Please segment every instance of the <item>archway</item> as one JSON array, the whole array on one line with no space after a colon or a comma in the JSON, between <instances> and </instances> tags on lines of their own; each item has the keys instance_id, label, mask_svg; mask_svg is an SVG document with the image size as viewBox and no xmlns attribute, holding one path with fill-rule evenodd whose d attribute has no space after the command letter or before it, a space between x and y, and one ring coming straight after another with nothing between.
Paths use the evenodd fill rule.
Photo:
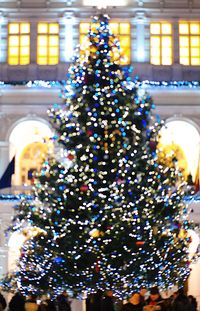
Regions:
<instances>
[{"instance_id":1,"label":"archway","mask_svg":"<svg viewBox=\"0 0 200 311\"><path fill-rule=\"evenodd\" d=\"M194 183L197 173L199 174L199 166L200 144L200 136L195 126L188 122L184 120L172 120L167 122L165 126L161 129L160 134L160 138L159 143L167 153L172 149L177 157L179 164L180 168L184 170L184 176L191 174Z\"/></svg>"},{"instance_id":2,"label":"archway","mask_svg":"<svg viewBox=\"0 0 200 311\"><path fill-rule=\"evenodd\" d=\"M13 156L15 153L15 173L13 177L12 184L16 186L24 184L25 185L30 185L32 182L32 173L39 170L42 163L48 151L48 150L52 148L52 144L50 139L52 136L52 132L48 124L39 120L23 120L15 126L10 135L9 140L11 148L10 149L10 154Z\"/></svg>"}]
</instances>

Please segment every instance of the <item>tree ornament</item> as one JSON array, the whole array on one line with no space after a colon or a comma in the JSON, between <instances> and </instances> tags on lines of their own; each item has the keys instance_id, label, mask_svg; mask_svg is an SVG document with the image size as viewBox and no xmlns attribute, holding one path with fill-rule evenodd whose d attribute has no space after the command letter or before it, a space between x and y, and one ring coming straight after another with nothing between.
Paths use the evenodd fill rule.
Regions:
<instances>
[{"instance_id":1,"label":"tree ornament","mask_svg":"<svg viewBox=\"0 0 200 311\"><path fill-rule=\"evenodd\" d=\"M91 235L89 236L93 236L91 237L96 238L104 236L104 232L99 230L95 228L96 229L91 230L89 234Z\"/></svg>"},{"instance_id":2,"label":"tree ornament","mask_svg":"<svg viewBox=\"0 0 200 311\"><path fill-rule=\"evenodd\" d=\"M96 261L95 270L98 274L100 271L99 261L98 260Z\"/></svg>"},{"instance_id":3,"label":"tree ornament","mask_svg":"<svg viewBox=\"0 0 200 311\"><path fill-rule=\"evenodd\" d=\"M87 133L87 134L89 137L93 135L93 131L92 130L88 130Z\"/></svg>"},{"instance_id":4,"label":"tree ornament","mask_svg":"<svg viewBox=\"0 0 200 311\"><path fill-rule=\"evenodd\" d=\"M74 160L75 157L74 154L70 153L67 155L67 159L71 160L70 161Z\"/></svg>"},{"instance_id":5,"label":"tree ornament","mask_svg":"<svg viewBox=\"0 0 200 311\"><path fill-rule=\"evenodd\" d=\"M135 245L136 243L136 247L137 246L141 247L142 246L145 244L145 241L141 241L143 240L139 241L136 241Z\"/></svg>"},{"instance_id":6,"label":"tree ornament","mask_svg":"<svg viewBox=\"0 0 200 311\"><path fill-rule=\"evenodd\" d=\"M156 141L151 140L149 143L149 147L151 151L156 151L157 146L158 142Z\"/></svg>"},{"instance_id":7,"label":"tree ornament","mask_svg":"<svg viewBox=\"0 0 200 311\"><path fill-rule=\"evenodd\" d=\"M83 192L87 192L88 190L89 189L87 185L83 185L80 187L80 191Z\"/></svg>"}]
</instances>

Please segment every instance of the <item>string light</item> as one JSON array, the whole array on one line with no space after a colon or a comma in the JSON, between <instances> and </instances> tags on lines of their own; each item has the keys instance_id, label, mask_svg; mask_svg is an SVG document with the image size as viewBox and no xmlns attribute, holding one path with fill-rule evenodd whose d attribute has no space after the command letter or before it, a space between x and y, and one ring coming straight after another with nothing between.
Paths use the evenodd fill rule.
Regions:
<instances>
[{"instance_id":1,"label":"string light","mask_svg":"<svg viewBox=\"0 0 200 311\"><path fill-rule=\"evenodd\" d=\"M156 284L161 288L167 288L185 280L189 274L189 259L187 250L190 242L187 233L190 226L186 216L187 212L183 199L183 179L176 165L167 168L158 162L157 149L157 135L163 124L159 118L153 119L152 112L155 106L150 96L140 89L141 84L136 80L132 83L120 66L120 50L119 43L109 30L109 16L102 15L93 17L91 30L88 35L90 43L85 55L75 59L69 70L68 89L64 89L65 99L64 105L54 105L47 113L56 132L55 138L56 152L54 158L51 154L45 162L35 184L34 200L30 202L25 200L19 204L13 224L12 230L23 230L27 225L37 227L38 233L27 240L23 247L16 271L13 278L25 293L31 289L39 293L47 291L56 294L64 287L73 291L74 295L79 295L83 292L91 293L99 289L112 289L115 295L124 298L142 285L149 287Z\"/></svg>"}]
</instances>

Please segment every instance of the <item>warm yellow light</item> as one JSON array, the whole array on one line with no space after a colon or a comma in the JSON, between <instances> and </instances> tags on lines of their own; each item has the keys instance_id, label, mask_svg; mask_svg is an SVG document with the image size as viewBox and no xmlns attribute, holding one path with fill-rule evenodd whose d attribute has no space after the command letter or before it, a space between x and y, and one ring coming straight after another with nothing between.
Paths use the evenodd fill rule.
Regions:
<instances>
[{"instance_id":1,"label":"warm yellow light","mask_svg":"<svg viewBox=\"0 0 200 311\"><path fill-rule=\"evenodd\" d=\"M48 33L48 24L46 23L39 23L38 26L38 33L43 33L44 34Z\"/></svg>"},{"instance_id":2,"label":"warm yellow light","mask_svg":"<svg viewBox=\"0 0 200 311\"><path fill-rule=\"evenodd\" d=\"M38 44L40 47L43 46L47 46L48 40L47 36L43 35L39 35L37 39L38 40Z\"/></svg>"},{"instance_id":3,"label":"warm yellow light","mask_svg":"<svg viewBox=\"0 0 200 311\"><path fill-rule=\"evenodd\" d=\"M18 57L15 57L10 54L9 57L9 64L12 65L17 65L18 63Z\"/></svg>"},{"instance_id":4,"label":"warm yellow light","mask_svg":"<svg viewBox=\"0 0 200 311\"><path fill-rule=\"evenodd\" d=\"M9 49L9 55L12 56L18 55L19 49L18 47L13 47Z\"/></svg>"},{"instance_id":5,"label":"warm yellow light","mask_svg":"<svg viewBox=\"0 0 200 311\"><path fill-rule=\"evenodd\" d=\"M171 57L165 56L164 56L162 61L162 65L171 65L172 63L172 57L170 56Z\"/></svg>"},{"instance_id":6,"label":"warm yellow light","mask_svg":"<svg viewBox=\"0 0 200 311\"><path fill-rule=\"evenodd\" d=\"M165 35L169 34L172 34L172 25L169 23L162 23L161 26L161 30L162 34L167 34Z\"/></svg>"},{"instance_id":7,"label":"warm yellow light","mask_svg":"<svg viewBox=\"0 0 200 311\"><path fill-rule=\"evenodd\" d=\"M199 35L200 33L199 27L199 23L190 23L190 33L193 34Z\"/></svg>"},{"instance_id":8,"label":"warm yellow light","mask_svg":"<svg viewBox=\"0 0 200 311\"><path fill-rule=\"evenodd\" d=\"M82 33L87 34L89 31L90 27L90 23L81 22L79 27L80 33Z\"/></svg>"},{"instance_id":9,"label":"warm yellow light","mask_svg":"<svg viewBox=\"0 0 200 311\"><path fill-rule=\"evenodd\" d=\"M58 56L58 51L56 47L51 47L49 50L51 57L49 58L54 58Z\"/></svg>"},{"instance_id":10,"label":"warm yellow light","mask_svg":"<svg viewBox=\"0 0 200 311\"><path fill-rule=\"evenodd\" d=\"M11 65L19 65L17 64L24 65L29 64L30 60L30 24L28 23L10 23L8 26L8 63Z\"/></svg>"},{"instance_id":11,"label":"warm yellow light","mask_svg":"<svg viewBox=\"0 0 200 311\"><path fill-rule=\"evenodd\" d=\"M189 65L190 61L189 63L189 58L187 57L180 57L180 64L185 65Z\"/></svg>"},{"instance_id":12,"label":"warm yellow light","mask_svg":"<svg viewBox=\"0 0 200 311\"><path fill-rule=\"evenodd\" d=\"M119 24L117 23L111 23L109 24L111 32L116 35L119 33Z\"/></svg>"},{"instance_id":13,"label":"warm yellow light","mask_svg":"<svg viewBox=\"0 0 200 311\"><path fill-rule=\"evenodd\" d=\"M166 65L171 65L172 63L172 27L171 23L162 22L152 23L150 25L150 32L151 36L150 41L151 51L150 60L152 64L157 65L161 65L159 64Z\"/></svg>"},{"instance_id":14,"label":"warm yellow light","mask_svg":"<svg viewBox=\"0 0 200 311\"><path fill-rule=\"evenodd\" d=\"M129 35L130 33L130 23L120 23L119 27L120 29L120 34L124 34L125 36L125 34Z\"/></svg>"},{"instance_id":15,"label":"warm yellow light","mask_svg":"<svg viewBox=\"0 0 200 311\"><path fill-rule=\"evenodd\" d=\"M198 66L200 65L200 59L198 58L191 58L191 65Z\"/></svg>"},{"instance_id":16,"label":"warm yellow light","mask_svg":"<svg viewBox=\"0 0 200 311\"><path fill-rule=\"evenodd\" d=\"M114 56L113 60L120 62L120 64L129 64L130 62L130 55L131 57L130 48L131 43L130 38L130 23L122 22L115 22L111 21L109 24L110 29L113 34L117 37L120 43L122 58L120 59L119 51L117 48L113 50L111 54ZM91 30L94 31L96 30L97 24L91 23L81 22L80 25L80 40L81 52L82 56L83 54L91 52L90 44L90 40L87 36L91 25ZM97 50L93 51L94 52Z\"/></svg>"},{"instance_id":17,"label":"warm yellow light","mask_svg":"<svg viewBox=\"0 0 200 311\"><path fill-rule=\"evenodd\" d=\"M199 57L200 55L200 53L199 48L191 48L191 56L194 57Z\"/></svg>"},{"instance_id":18,"label":"warm yellow light","mask_svg":"<svg viewBox=\"0 0 200 311\"><path fill-rule=\"evenodd\" d=\"M49 45L52 46L58 46L59 43L58 36L51 36L49 39Z\"/></svg>"},{"instance_id":19,"label":"warm yellow light","mask_svg":"<svg viewBox=\"0 0 200 311\"><path fill-rule=\"evenodd\" d=\"M49 65L56 65L58 62L58 57L53 57L53 56L49 58Z\"/></svg>"},{"instance_id":20,"label":"warm yellow light","mask_svg":"<svg viewBox=\"0 0 200 311\"><path fill-rule=\"evenodd\" d=\"M155 57L160 59L160 53L159 49L155 48L151 48L151 53L152 57Z\"/></svg>"},{"instance_id":21,"label":"warm yellow light","mask_svg":"<svg viewBox=\"0 0 200 311\"><path fill-rule=\"evenodd\" d=\"M189 24L187 23L182 23L182 21L179 25L179 33L182 34L189 34Z\"/></svg>"},{"instance_id":22,"label":"warm yellow light","mask_svg":"<svg viewBox=\"0 0 200 311\"><path fill-rule=\"evenodd\" d=\"M19 32L19 23L10 23L8 26L8 33L11 34L18 34Z\"/></svg>"},{"instance_id":23,"label":"warm yellow light","mask_svg":"<svg viewBox=\"0 0 200 311\"><path fill-rule=\"evenodd\" d=\"M28 23L20 23L20 33L22 34L26 34L30 33L30 24Z\"/></svg>"},{"instance_id":24,"label":"warm yellow light","mask_svg":"<svg viewBox=\"0 0 200 311\"><path fill-rule=\"evenodd\" d=\"M190 38L191 46L193 47L197 46L198 48L200 45L200 37L198 36L193 36Z\"/></svg>"},{"instance_id":25,"label":"warm yellow light","mask_svg":"<svg viewBox=\"0 0 200 311\"><path fill-rule=\"evenodd\" d=\"M59 32L59 27L58 23L50 23L49 26L49 33L52 34L58 34Z\"/></svg>"},{"instance_id":26,"label":"warm yellow light","mask_svg":"<svg viewBox=\"0 0 200 311\"><path fill-rule=\"evenodd\" d=\"M165 47L170 47L171 49L172 43L172 38L167 36L166 37L162 37L162 47L167 48Z\"/></svg>"},{"instance_id":27,"label":"warm yellow light","mask_svg":"<svg viewBox=\"0 0 200 311\"><path fill-rule=\"evenodd\" d=\"M189 38L185 36L180 36L179 45L180 43L180 48L184 47L188 47L189 45Z\"/></svg>"},{"instance_id":28,"label":"warm yellow light","mask_svg":"<svg viewBox=\"0 0 200 311\"><path fill-rule=\"evenodd\" d=\"M160 59L156 57L151 57L151 64L156 65L160 65Z\"/></svg>"},{"instance_id":29,"label":"warm yellow light","mask_svg":"<svg viewBox=\"0 0 200 311\"><path fill-rule=\"evenodd\" d=\"M24 56L28 56L29 54L29 49L30 48L25 47L21 48L21 55Z\"/></svg>"},{"instance_id":30,"label":"warm yellow light","mask_svg":"<svg viewBox=\"0 0 200 311\"><path fill-rule=\"evenodd\" d=\"M96 229L91 230L89 233L89 235L95 238L97 237L104 236L104 232L99 230L95 228Z\"/></svg>"},{"instance_id":31,"label":"warm yellow light","mask_svg":"<svg viewBox=\"0 0 200 311\"><path fill-rule=\"evenodd\" d=\"M22 35L24 36L20 36L20 45L23 46L29 46L30 44L30 37L26 35Z\"/></svg>"},{"instance_id":32,"label":"warm yellow light","mask_svg":"<svg viewBox=\"0 0 200 311\"><path fill-rule=\"evenodd\" d=\"M10 36L8 40L9 45L9 47L10 45L12 50L12 47L19 46L19 37L17 36Z\"/></svg>"},{"instance_id":33,"label":"warm yellow light","mask_svg":"<svg viewBox=\"0 0 200 311\"><path fill-rule=\"evenodd\" d=\"M59 60L59 37L58 35L59 31L59 27L58 23L39 23L38 26L37 50L37 63L40 65L53 65L58 64ZM43 33L43 35L39 34Z\"/></svg>"},{"instance_id":34,"label":"warm yellow light","mask_svg":"<svg viewBox=\"0 0 200 311\"><path fill-rule=\"evenodd\" d=\"M160 48L160 37L153 36L153 38L152 36L150 41L151 43L151 47L153 48L157 47L155 48Z\"/></svg>"},{"instance_id":35,"label":"warm yellow light","mask_svg":"<svg viewBox=\"0 0 200 311\"><path fill-rule=\"evenodd\" d=\"M180 56L183 57L189 57L189 48L181 48L180 52Z\"/></svg>"},{"instance_id":36,"label":"warm yellow light","mask_svg":"<svg viewBox=\"0 0 200 311\"><path fill-rule=\"evenodd\" d=\"M160 24L161 23L151 23L150 26L150 32L152 35L157 34L157 35L161 33Z\"/></svg>"},{"instance_id":37,"label":"warm yellow light","mask_svg":"<svg viewBox=\"0 0 200 311\"><path fill-rule=\"evenodd\" d=\"M186 65L199 65L200 61L200 52L199 54L200 46L200 23L198 22L185 22L179 24L179 30L180 34L184 34L183 33L187 34L187 36L180 36L179 40L180 50L180 63ZM184 57L187 56L187 59ZM186 49L187 46L187 51Z\"/></svg>"},{"instance_id":38,"label":"warm yellow light","mask_svg":"<svg viewBox=\"0 0 200 311\"><path fill-rule=\"evenodd\" d=\"M130 37L128 36L124 36L120 38L120 45L123 49L124 48L130 47Z\"/></svg>"},{"instance_id":39,"label":"warm yellow light","mask_svg":"<svg viewBox=\"0 0 200 311\"><path fill-rule=\"evenodd\" d=\"M46 65L47 63L47 57L41 57L43 56L37 58L37 63L40 65Z\"/></svg>"}]
</instances>

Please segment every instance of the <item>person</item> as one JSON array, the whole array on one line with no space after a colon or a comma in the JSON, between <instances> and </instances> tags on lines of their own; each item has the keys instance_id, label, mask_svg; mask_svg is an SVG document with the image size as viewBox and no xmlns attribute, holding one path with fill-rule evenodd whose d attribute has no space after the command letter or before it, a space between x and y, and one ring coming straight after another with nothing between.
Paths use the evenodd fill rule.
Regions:
<instances>
[{"instance_id":1,"label":"person","mask_svg":"<svg viewBox=\"0 0 200 311\"><path fill-rule=\"evenodd\" d=\"M97 290L97 292L93 294L90 294L87 299L86 302L86 311L101 311L101 304L103 292L101 290Z\"/></svg>"},{"instance_id":2,"label":"person","mask_svg":"<svg viewBox=\"0 0 200 311\"><path fill-rule=\"evenodd\" d=\"M39 310L37 311L56 311L56 307L54 301L51 300L49 296L43 295L41 298L41 302L39 308Z\"/></svg>"},{"instance_id":3,"label":"person","mask_svg":"<svg viewBox=\"0 0 200 311\"><path fill-rule=\"evenodd\" d=\"M16 292L12 298L11 299L8 306L9 306L9 311L24 311L25 309L25 299L23 295L19 292Z\"/></svg>"},{"instance_id":4,"label":"person","mask_svg":"<svg viewBox=\"0 0 200 311\"><path fill-rule=\"evenodd\" d=\"M192 306L188 298L184 293L184 292L183 288L181 288L176 292L174 294L174 300L172 304L172 310L175 311L192 311Z\"/></svg>"},{"instance_id":5,"label":"person","mask_svg":"<svg viewBox=\"0 0 200 311\"><path fill-rule=\"evenodd\" d=\"M164 301L161 296L157 287L152 287L150 291L150 295L146 302L146 306L143 307L143 311L153 311L157 310L159 311L163 311L165 310Z\"/></svg>"},{"instance_id":6,"label":"person","mask_svg":"<svg viewBox=\"0 0 200 311\"><path fill-rule=\"evenodd\" d=\"M142 311L143 307L141 300L141 297L139 293L136 292L132 294L129 300L129 302L123 305L121 311Z\"/></svg>"},{"instance_id":7,"label":"person","mask_svg":"<svg viewBox=\"0 0 200 311\"><path fill-rule=\"evenodd\" d=\"M102 299L101 304L101 311L115 311L114 304L114 298L112 290L108 290L107 292L106 290L105 297Z\"/></svg>"},{"instance_id":8,"label":"person","mask_svg":"<svg viewBox=\"0 0 200 311\"><path fill-rule=\"evenodd\" d=\"M192 295L189 295L188 298L190 303L192 307L192 311L197 311L197 302L196 298Z\"/></svg>"},{"instance_id":9,"label":"person","mask_svg":"<svg viewBox=\"0 0 200 311\"><path fill-rule=\"evenodd\" d=\"M70 303L68 299L68 295L66 291L64 290L57 298L57 303L58 311L71 311L71 308Z\"/></svg>"},{"instance_id":10,"label":"person","mask_svg":"<svg viewBox=\"0 0 200 311\"><path fill-rule=\"evenodd\" d=\"M143 306L147 305L146 304L147 297L148 291L146 288L147 287L141 286L140 289L139 293L140 295L140 301Z\"/></svg>"},{"instance_id":11,"label":"person","mask_svg":"<svg viewBox=\"0 0 200 311\"><path fill-rule=\"evenodd\" d=\"M5 310L7 306L7 305L6 301L3 295L2 294L1 292L0 295L0 311Z\"/></svg>"},{"instance_id":12,"label":"person","mask_svg":"<svg viewBox=\"0 0 200 311\"><path fill-rule=\"evenodd\" d=\"M38 311L39 307L39 306L36 301L37 296L36 295L31 293L32 294L29 294L28 298L25 303L25 311Z\"/></svg>"}]
</instances>

